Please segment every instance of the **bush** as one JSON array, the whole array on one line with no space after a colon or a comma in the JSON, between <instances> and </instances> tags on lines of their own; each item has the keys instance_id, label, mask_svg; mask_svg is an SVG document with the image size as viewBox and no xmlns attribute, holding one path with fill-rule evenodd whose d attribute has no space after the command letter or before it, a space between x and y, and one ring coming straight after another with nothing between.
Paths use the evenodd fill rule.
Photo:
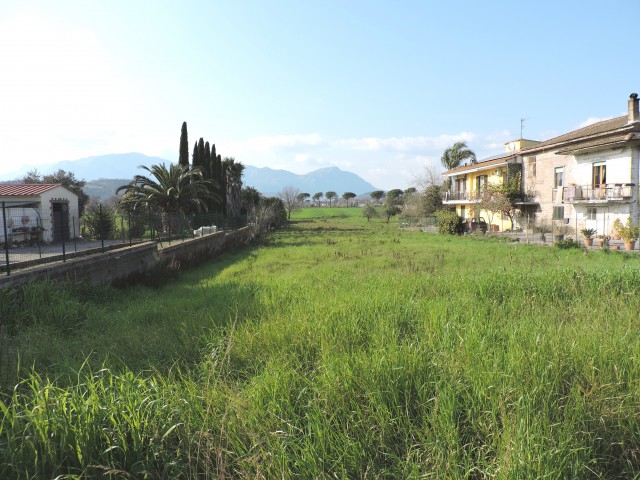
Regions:
<instances>
[{"instance_id":1,"label":"bush","mask_svg":"<svg viewBox=\"0 0 640 480\"><path fill-rule=\"evenodd\" d=\"M105 205L93 205L87 210L83 216L84 224L88 231L91 238L98 239L102 238L109 239L113 237L115 233L115 212L113 207Z\"/></svg>"},{"instance_id":2,"label":"bush","mask_svg":"<svg viewBox=\"0 0 640 480\"><path fill-rule=\"evenodd\" d=\"M579 242L570 238L561 240L555 242L554 246L560 249L566 249L581 248L581 246Z\"/></svg>"},{"instance_id":3,"label":"bush","mask_svg":"<svg viewBox=\"0 0 640 480\"><path fill-rule=\"evenodd\" d=\"M448 234L452 235L457 234L463 234L463 219L457 215L455 211L451 210L441 210L435 213L438 219L438 230L440 234Z\"/></svg>"}]
</instances>

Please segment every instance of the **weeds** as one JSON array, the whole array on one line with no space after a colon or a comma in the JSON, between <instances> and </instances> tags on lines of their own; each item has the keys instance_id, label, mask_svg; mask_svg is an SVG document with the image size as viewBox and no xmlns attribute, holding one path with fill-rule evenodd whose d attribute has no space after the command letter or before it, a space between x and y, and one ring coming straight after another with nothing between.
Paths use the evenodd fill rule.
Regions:
<instances>
[{"instance_id":1,"label":"weeds","mask_svg":"<svg viewBox=\"0 0 640 480\"><path fill-rule=\"evenodd\" d=\"M312 213L327 229L310 231L311 222L300 222L263 244L184 273L171 285L158 289L136 288L96 299L86 292L64 291L59 295L40 286L0 307L15 318L3 341L28 359L16 388L6 388L0 404L0 478L106 477L141 478L635 478L640 474L639 364L640 264L621 255L596 255L575 249L563 250L450 237L397 231L386 225L349 216L319 218L316 208ZM46 344L38 336L46 337L51 353L48 358L27 347ZM65 307L43 308L35 298Z\"/></svg>"}]
</instances>

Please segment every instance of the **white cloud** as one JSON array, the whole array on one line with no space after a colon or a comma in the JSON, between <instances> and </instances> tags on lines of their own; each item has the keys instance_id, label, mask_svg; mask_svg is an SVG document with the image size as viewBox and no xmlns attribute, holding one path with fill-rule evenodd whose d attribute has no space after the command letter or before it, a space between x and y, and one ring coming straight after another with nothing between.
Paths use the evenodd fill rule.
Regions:
<instances>
[{"instance_id":1,"label":"white cloud","mask_svg":"<svg viewBox=\"0 0 640 480\"><path fill-rule=\"evenodd\" d=\"M459 141L470 142L476 138L475 134L468 132L463 132L453 135L442 135L434 137L419 136L417 137L389 137L383 138L369 137L354 139L337 140L338 144L345 146L354 150L375 151L387 150L385 151L406 152L419 151L427 149L438 148L443 149L452 144Z\"/></svg>"},{"instance_id":2,"label":"white cloud","mask_svg":"<svg viewBox=\"0 0 640 480\"><path fill-rule=\"evenodd\" d=\"M310 134L306 135L288 135L266 136L262 136L251 139L246 142L246 147L251 150L262 152L268 151L274 149L287 149L305 147L316 147L321 145L324 141L320 135L316 134Z\"/></svg>"}]
</instances>

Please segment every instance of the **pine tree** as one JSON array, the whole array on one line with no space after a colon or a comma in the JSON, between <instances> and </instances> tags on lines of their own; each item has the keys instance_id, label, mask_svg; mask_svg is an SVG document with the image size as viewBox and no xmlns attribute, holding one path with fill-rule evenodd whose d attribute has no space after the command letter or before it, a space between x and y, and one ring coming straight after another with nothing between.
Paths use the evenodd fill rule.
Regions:
<instances>
[{"instance_id":1,"label":"pine tree","mask_svg":"<svg viewBox=\"0 0 640 480\"><path fill-rule=\"evenodd\" d=\"M179 164L187 169L189 166L188 137L187 128L187 124L185 120L182 125L181 135L180 139L179 158Z\"/></svg>"}]
</instances>

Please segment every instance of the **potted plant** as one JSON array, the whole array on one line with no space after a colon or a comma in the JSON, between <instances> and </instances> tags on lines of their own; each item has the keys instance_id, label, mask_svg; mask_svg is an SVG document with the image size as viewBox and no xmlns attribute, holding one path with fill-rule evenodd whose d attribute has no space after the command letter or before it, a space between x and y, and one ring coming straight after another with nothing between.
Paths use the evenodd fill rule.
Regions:
<instances>
[{"instance_id":1,"label":"potted plant","mask_svg":"<svg viewBox=\"0 0 640 480\"><path fill-rule=\"evenodd\" d=\"M595 245L599 247L603 247L603 246L608 244L608 237L604 235L596 235L595 238Z\"/></svg>"},{"instance_id":2,"label":"potted plant","mask_svg":"<svg viewBox=\"0 0 640 480\"><path fill-rule=\"evenodd\" d=\"M622 228L624 228L622 223L620 219L616 218L613 223L612 227L613 233L613 237L616 241L621 239L620 232Z\"/></svg>"},{"instance_id":3,"label":"potted plant","mask_svg":"<svg viewBox=\"0 0 640 480\"><path fill-rule=\"evenodd\" d=\"M631 226L631 218L628 216L626 224L621 227L619 231L620 236L624 243L627 251L631 251L634 247L640 233L640 226Z\"/></svg>"},{"instance_id":4,"label":"potted plant","mask_svg":"<svg viewBox=\"0 0 640 480\"><path fill-rule=\"evenodd\" d=\"M595 235L596 231L595 229L591 228L586 228L581 230L581 234L584 236L584 243L586 247L591 247L593 243L593 236Z\"/></svg>"}]
</instances>

